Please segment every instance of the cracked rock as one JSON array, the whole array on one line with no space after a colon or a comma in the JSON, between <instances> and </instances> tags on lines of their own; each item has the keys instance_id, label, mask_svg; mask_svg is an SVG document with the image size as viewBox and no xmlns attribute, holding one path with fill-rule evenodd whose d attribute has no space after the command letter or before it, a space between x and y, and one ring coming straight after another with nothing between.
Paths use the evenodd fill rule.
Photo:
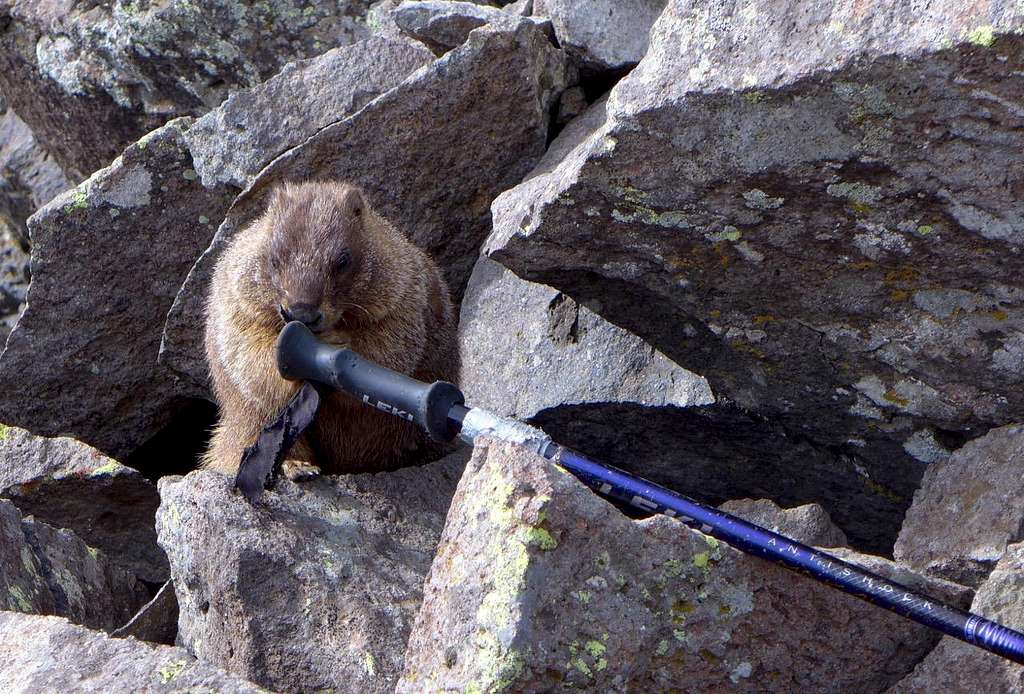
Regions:
<instances>
[{"instance_id":1,"label":"cracked rock","mask_svg":"<svg viewBox=\"0 0 1024 694\"><path fill-rule=\"evenodd\" d=\"M183 478L164 478L160 484L159 540L168 554L179 607L179 642L202 660L279 691L307 691L327 689L391 692L401 670L403 649L422 596L422 587L454 488L466 458L461 453L421 468L407 468L391 473L322 478L297 485L284 480L254 506L235 493L228 478L212 471L194 472Z\"/></svg>"},{"instance_id":2,"label":"cracked rock","mask_svg":"<svg viewBox=\"0 0 1024 694\"><path fill-rule=\"evenodd\" d=\"M510 444L491 442L478 446L458 486L424 591L424 600L409 641L399 692L444 691L667 691L683 682L692 691L880 691L900 680L938 641L937 633L768 562L747 556L664 515L634 522L549 463ZM921 576L881 558L838 549L839 557L963 606L970 592L960 586Z\"/></svg>"},{"instance_id":3,"label":"cracked rock","mask_svg":"<svg viewBox=\"0 0 1024 694\"><path fill-rule=\"evenodd\" d=\"M925 468L903 448L916 432L930 430L968 439L1024 418L1024 203L1013 191L1024 183L1024 138L1020 114L1024 11L1010 0L986 4L967 14L955 0L931 2L926 13L900 2L865 6L846 1L716 4L671 0L651 30L649 47L641 63L560 136L558 161L545 161L524 183L496 198L490 256L526 279L552 286L641 337L682 367L705 376L720 401L824 453L814 496L856 545L887 552ZM780 488L757 496L782 500Z\"/></svg>"},{"instance_id":4,"label":"cracked rock","mask_svg":"<svg viewBox=\"0 0 1024 694\"><path fill-rule=\"evenodd\" d=\"M110 631L128 620L148 599L146 587L132 574L113 563L102 553L84 543L69 530L54 528L31 517L24 518L15 505L0 498L0 608L25 613L61 616L89 627Z\"/></svg>"}]
</instances>

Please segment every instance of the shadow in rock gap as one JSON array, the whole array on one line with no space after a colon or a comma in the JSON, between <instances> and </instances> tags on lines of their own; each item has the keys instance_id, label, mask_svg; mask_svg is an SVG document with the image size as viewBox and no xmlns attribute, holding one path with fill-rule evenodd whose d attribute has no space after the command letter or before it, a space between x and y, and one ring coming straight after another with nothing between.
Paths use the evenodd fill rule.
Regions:
<instances>
[{"instance_id":1,"label":"shadow in rock gap","mask_svg":"<svg viewBox=\"0 0 1024 694\"><path fill-rule=\"evenodd\" d=\"M184 402L170 422L127 457L122 463L139 471L148 479L154 482L161 477L169 475L183 475L197 468L202 454L205 450L217 418L217 408L213 403L200 399L192 399Z\"/></svg>"},{"instance_id":2,"label":"shadow in rock gap","mask_svg":"<svg viewBox=\"0 0 1024 694\"><path fill-rule=\"evenodd\" d=\"M864 489L871 482L857 475L836 475L837 469L857 465L847 454L788 436L779 426L733 408L713 407L699 408L645 407L640 405L607 403L559 407L544 410L531 420L559 442L597 459L635 474L706 503L717 505L733 498L768 498L785 507L814 502L821 504L857 549L890 557L910 497L902 498L894 508L894 494Z\"/></svg>"}]
</instances>

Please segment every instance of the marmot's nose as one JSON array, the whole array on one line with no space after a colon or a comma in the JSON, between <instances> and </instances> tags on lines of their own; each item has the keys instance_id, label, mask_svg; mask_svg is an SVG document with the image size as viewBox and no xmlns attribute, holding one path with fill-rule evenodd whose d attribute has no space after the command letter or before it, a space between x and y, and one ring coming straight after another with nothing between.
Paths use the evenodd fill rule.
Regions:
<instances>
[{"instance_id":1,"label":"marmot's nose","mask_svg":"<svg viewBox=\"0 0 1024 694\"><path fill-rule=\"evenodd\" d=\"M297 321L302 322L314 332L318 332L323 327L323 315L319 308L315 305L303 303L299 303L288 306L281 305L279 308L281 316L286 322Z\"/></svg>"}]
</instances>

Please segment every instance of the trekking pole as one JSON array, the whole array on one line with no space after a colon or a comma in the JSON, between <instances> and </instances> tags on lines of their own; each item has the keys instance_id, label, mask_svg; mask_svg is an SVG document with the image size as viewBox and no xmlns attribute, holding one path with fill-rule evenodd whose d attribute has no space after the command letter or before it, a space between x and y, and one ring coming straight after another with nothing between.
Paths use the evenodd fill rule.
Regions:
<instances>
[{"instance_id":1,"label":"trekking pole","mask_svg":"<svg viewBox=\"0 0 1024 694\"><path fill-rule=\"evenodd\" d=\"M450 441L457 437L471 446L482 435L519 445L566 469L594 491L646 511L670 516L743 552L772 561L900 615L1018 663L1024 664L1024 634L991 621L945 604L857 566L618 469L591 460L555 442L542 431L518 421L465 405L462 393L451 383L427 384L369 362L351 350L332 347L318 340L305 325L294 321L285 326L277 342L278 369L286 379L317 382L351 394L364 403L417 424L437 441Z\"/></svg>"}]
</instances>

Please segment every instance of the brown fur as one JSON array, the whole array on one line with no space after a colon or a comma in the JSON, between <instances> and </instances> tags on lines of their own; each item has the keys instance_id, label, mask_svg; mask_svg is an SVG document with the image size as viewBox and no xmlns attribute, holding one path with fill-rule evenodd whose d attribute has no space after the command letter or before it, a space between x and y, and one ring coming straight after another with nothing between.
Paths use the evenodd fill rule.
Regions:
<instances>
[{"instance_id":1,"label":"brown fur","mask_svg":"<svg viewBox=\"0 0 1024 694\"><path fill-rule=\"evenodd\" d=\"M236 236L217 263L208 300L205 346L220 417L203 464L226 473L236 473L242 453L295 393L298 384L281 379L275 365L275 342L284 322L278 306L305 303L318 306L325 317L320 338L330 344L351 348L371 361L427 382L456 379L458 366L454 310L448 290L434 261L370 208L362 192L351 186L331 181L284 185L275 191L265 214ZM317 465L330 474L390 469L406 463L409 454L426 444L426 437L414 425L369 407L344 394L332 393L321 405L316 421L287 456L290 461Z\"/></svg>"}]
</instances>

